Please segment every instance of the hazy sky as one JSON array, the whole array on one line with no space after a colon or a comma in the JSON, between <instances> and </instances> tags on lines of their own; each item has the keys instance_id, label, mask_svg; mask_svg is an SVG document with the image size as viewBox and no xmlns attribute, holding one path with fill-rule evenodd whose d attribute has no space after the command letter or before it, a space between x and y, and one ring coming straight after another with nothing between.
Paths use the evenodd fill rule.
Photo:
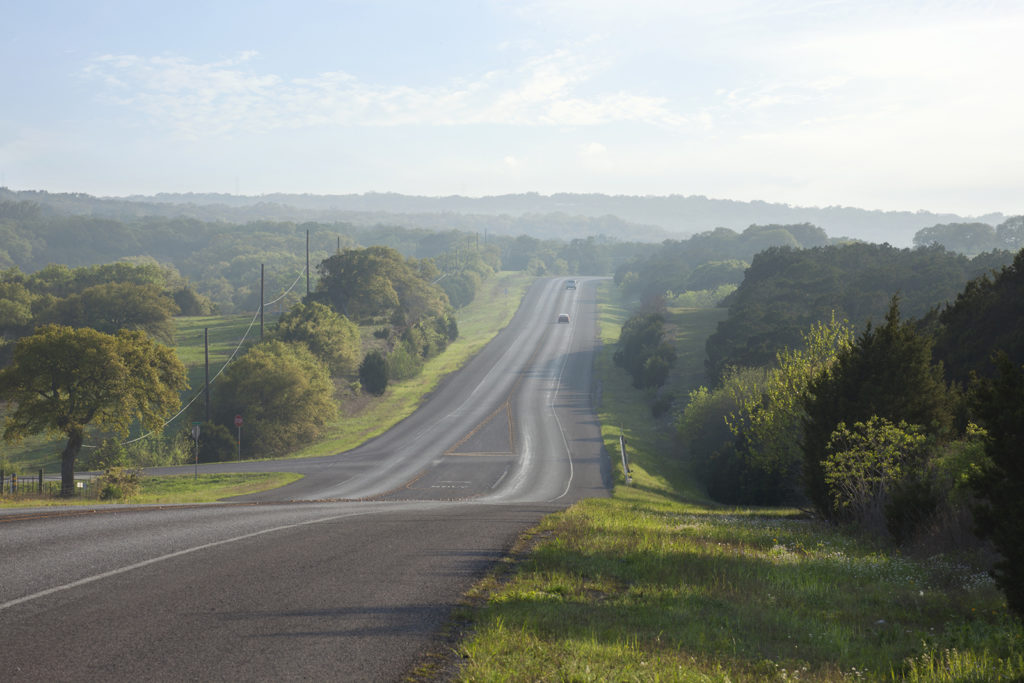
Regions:
<instances>
[{"instance_id":1,"label":"hazy sky","mask_svg":"<svg viewBox=\"0 0 1024 683\"><path fill-rule=\"evenodd\" d=\"M841 205L885 209L1024 214L1024 2L874 2L870 0L720 0L380 1L262 2L255 0L104 1L0 0L0 186L111 195L164 192L337 193L388 191L422 195L581 192L653 195L680 194L814 206Z\"/></svg>"}]
</instances>

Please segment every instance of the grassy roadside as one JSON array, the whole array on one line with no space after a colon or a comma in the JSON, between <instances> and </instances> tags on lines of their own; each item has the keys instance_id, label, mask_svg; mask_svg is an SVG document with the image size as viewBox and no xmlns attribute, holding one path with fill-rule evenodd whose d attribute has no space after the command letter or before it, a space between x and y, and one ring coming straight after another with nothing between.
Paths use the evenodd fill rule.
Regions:
<instances>
[{"instance_id":1,"label":"grassy roadside","mask_svg":"<svg viewBox=\"0 0 1024 683\"><path fill-rule=\"evenodd\" d=\"M139 494L126 500L118 500L117 503L141 504L158 504L205 503L214 502L230 497L255 493L280 487L301 478L300 474L281 472L269 473L230 473L171 476L142 477ZM0 498L0 508L75 506L92 506L116 501L102 501L95 498L80 498L66 499L25 495Z\"/></svg>"},{"instance_id":2,"label":"grassy roadside","mask_svg":"<svg viewBox=\"0 0 1024 683\"><path fill-rule=\"evenodd\" d=\"M914 559L806 518L794 509L725 508L709 502L672 458L639 394L611 364L610 356L625 310L614 301L602 308L602 336L606 344L596 371L603 381L601 416L607 446L617 443L619 423L625 425L633 459L634 487L617 486L612 498L585 501L548 518L523 541L525 550L474 589L462 616L470 625L469 636L458 645L460 681L651 681L874 680L959 681L1020 680L1024 675L1024 630L1008 616L1003 599L986 576L959 558ZM710 318L680 311L673 315L691 358Z\"/></svg>"}]
</instances>

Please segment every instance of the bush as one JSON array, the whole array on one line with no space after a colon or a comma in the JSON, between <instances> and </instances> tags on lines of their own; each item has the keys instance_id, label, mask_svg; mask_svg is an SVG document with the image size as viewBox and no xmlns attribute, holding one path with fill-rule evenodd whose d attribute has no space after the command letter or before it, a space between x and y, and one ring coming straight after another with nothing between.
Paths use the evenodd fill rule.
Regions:
<instances>
[{"instance_id":1,"label":"bush","mask_svg":"<svg viewBox=\"0 0 1024 683\"><path fill-rule=\"evenodd\" d=\"M381 396L385 392L389 381L387 364L383 355L378 351L374 350L367 353L359 367L359 378L363 391L373 395Z\"/></svg>"},{"instance_id":2,"label":"bush","mask_svg":"<svg viewBox=\"0 0 1024 683\"><path fill-rule=\"evenodd\" d=\"M238 455L237 435L233 435L229 429L223 425L211 422L205 422L200 425L199 452L199 462L219 462L237 459Z\"/></svg>"},{"instance_id":3,"label":"bush","mask_svg":"<svg viewBox=\"0 0 1024 683\"><path fill-rule=\"evenodd\" d=\"M421 372L423 365L417 353L411 352L408 343L401 342L386 356L387 374L388 380L402 381L416 376Z\"/></svg>"},{"instance_id":4,"label":"bush","mask_svg":"<svg viewBox=\"0 0 1024 683\"><path fill-rule=\"evenodd\" d=\"M228 367L215 391L213 420L221 425L233 425L234 415L243 415L245 422L243 432L245 457L262 457L279 456L320 437L328 424L337 417L338 405L334 398L335 388L326 366L302 343L288 343L272 340L259 343Z\"/></svg>"},{"instance_id":5,"label":"bush","mask_svg":"<svg viewBox=\"0 0 1024 683\"><path fill-rule=\"evenodd\" d=\"M633 379L633 386L637 388L655 388L663 385L676 358L675 350L670 344L663 342L664 330L664 317L659 313L643 313L631 318L623 325L613 358L614 363L629 372Z\"/></svg>"},{"instance_id":6,"label":"bush","mask_svg":"<svg viewBox=\"0 0 1024 683\"><path fill-rule=\"evenodd\" d=\"M889 502L891 489L903 480L911 465L920 463L925 438L920 427L902 422L894 424L883 418L873 416L865 422L856 422L850 427L840 421L827 444L827 457L822 464L827 491L835 517L870 525ZM922 494L924 488L908 484L903 494L905 500L895 508L894 514L906 514L906 519L894 519L893 526L901 530L910 519L909 509Z\"/></svg>"},{"instance_id":7,"label":"bush","mask_svg":"<svg viewBox=\"0 0 1024 683\"><path fill-rule=\"evenodd\" d=\"M129 455L127 449L120 441L113 439L104 439L98 447L93 449L83 449L83 454L79 459L79 463L84 470L106 470L116 467L126 467L129 463Z\"/></svg>"},{"instance_id":8,"label":"bush","mask_svg":"<svg viewBox=\"0 0 1024 683\"><path fill-rule=\"evenodd\" d=\"M96 484L99 491L99 499L104 500L123 500L132 498L138 495L141 485L141 474L139 470L120 467L113 467L106 470L97 480Z\"/></svg>"}]
</instances>

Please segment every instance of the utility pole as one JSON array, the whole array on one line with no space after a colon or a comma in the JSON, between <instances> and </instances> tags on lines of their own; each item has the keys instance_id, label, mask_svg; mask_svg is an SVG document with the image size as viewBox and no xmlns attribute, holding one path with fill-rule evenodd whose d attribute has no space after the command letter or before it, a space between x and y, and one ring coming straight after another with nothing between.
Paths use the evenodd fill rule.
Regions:
<instances>
[{"instance_id":1,"label":"utility pole","mask_svg":"<svg viewBox=\"0 0 1024 683\"><path fill-rule=\"evenodd\" d=\"M209 385L210 384L209 373L209 356L208 333L208 328L204 328L204 345L205 367L205 386L204 390L205 398L205 404L206 422L210 423L211 417L211 411Z\"/></svg>"},{"instance_id":2,"label":"utility pole","mask_svg":"<svg viewBox=\"0 0 1024 683\"><path fill-rule=\"evenodd\" d=\"M261 264L260 291L260 305L259 309L260 315L260 339L263 340L264 326L264 264Z\"/></svg>"},{"instance_id":3,"label":"utility pole","mask_svg":"<svg viewBox=\"0 0 1024 683\"><path fill-rule=\"evenodd\" d=\"M310 293L310 273L309 262L310 232L308 228L306 231L306 292L307 298Z\"/></svg>"}]
</instances>

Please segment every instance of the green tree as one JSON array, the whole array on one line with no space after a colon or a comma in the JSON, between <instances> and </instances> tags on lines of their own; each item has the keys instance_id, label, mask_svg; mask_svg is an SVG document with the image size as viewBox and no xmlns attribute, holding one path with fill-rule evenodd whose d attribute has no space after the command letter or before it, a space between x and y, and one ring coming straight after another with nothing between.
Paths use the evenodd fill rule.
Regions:
<instances>
[{"instance_id":1,"label":"green tree","mask_svg":"<svg viewBox=\"0 0 1024 683\"><path fill-rule=\"evenodd\" d=\"M888 245L851 244L805 249L775 247L759 253L753 258L741 284L723 303L729 307L729 314L706 344L708 373L714 382L718 382L726 366L757 366L770 364L779 348L796 346L800 341L799 334L815 321L827 319L832 312L859 328L869 321L883 319L894 293L899 293L902 312L911 317L920 318L936 307L954 299L968 281L994 267L989 255L972 260L939 247L900 250ZM1004 254L1007 263L1012 256Z\"/></svg>"},{"instance_id":2,"label":"green tree","mask_svg":"<svg viewBox=\"0 0 1024 683\"><path fill-rule=\"evenodd\" d=\"M1024 454L1021 449L1024 438L1024 367L1018 367L1004 354L998 354L996 361L998 372L995 378L980 380L973 391L973 404L978 417L988 432L986 450L991 462L982 475L974 479L974 487L982 502L975 511L979 533L991 540L1002 557L995 566L993 573L995 580L1006 595L1010 609L1024 619L1024 526Z\"/></svg>"},{"instance_id":3,"label":"green tree","mask_svg":"<svg viewBox=\"0 0 1024 683\"><path fill-rule=\"evenodd\" d=\"M975 255L1000 247L995 230L991 225L983 223L957 223L953 224L940 224L919 230L913 237L914 246L928 246L934 244L940 244L950 250L969 255Z\"/></svg>"},{"instance_id":4,"label":"green tree","mask_svg":"<svg viewBox=\"0 0 1024 683\"><path fill-rule=\"evenodd\" d=\"M728 421L742 406L762 395L769 372L764 368L729 368L721 386L710 390L702 386L690 393L688 403L677 423L678 436L686 457L694 463L696 472L712 498L724 503L762 503L768 500L777 504L767 489L776 490L775 482L765 480L764 472L750 466L749 461L739 451L736 437L729 428Z\"/></svg>"},{"instance_id":5,"label":"green tree","mask_svg":"<svg viewBox=\"0 0 1024 683\"><path fill-rule=\"evenodd\" d=\"M180 310L180 314L184 316L204 316L211 315L216 311L216 307L208 296L197 293L195 289L190 285L185 285L174 290L172 294L173 300Z\"/></svg>"},{"instance_id":6,"label":"green tree","mask_svg":"<svg viewBox=\"0 0 1024 683\"><path fill-rule=\"evenodd\" d=\"M173 317L179 310L173 299L153 284L138 285L128 282L115 282L90 286L81 291L58 300L46 311L39 316L42 322L66 325L73 327L88 327L110 334L122 329L143 330L164 343L172 343L174 331Z\"/></svg>"},{"instance_id":7,"label":"green tree","mask_svg":"<svg viewBox=\"0 0 1024 683\"><path fill-rule=\"evenodd\" d=\"M29 329L33 321L32 305L35 298L18 276L16 269L10 271L0 272L0 336L10 335L14 337L20 336Z\"/></svg>"},{"instance_id":8,"label":"green tree","mask_svg":"<svg viewBox=\"0 0 1024 683\"><path fill-rule=\"evenodd\" d=\"M940 325L936 335L935 356L943 362L949 378L965 386L973 372L990 377L995 369L991 361L993 351L1004 351L1015 365L1024 363L1024 249L1015 254L1012 264L990 277L983 276L969 282L952 305L946 307L938 316Z\"/></svg>"},{"instance_id":9,"label":"green tree","mask_svg":"<svg viewBox=\"0 0 1024 683\"><path fill-rule=\"evenodd\" d=\"M407 324L413 324L427 317L444 313L449 307L446 295L437 285L426 279L420 263L403 258L396 250L387 247L376 246L363 249L347 249L323 261L318 267L320 275L316 298L329 304L337 311L355 321L366 321L376 317L399 317Z\"/></svg>"},{"instance_id":10,"label":"green tree","mask_svg":"<svg viewBox=\"0 0 1024 683\"><path fill-rule=\"evenodd\" d=\"M61 456L62 496L74 494L74 466L89 426L127 436L131 424L137 420L148 430L161 430L162 420L180 405L179 394L187 386L184 367L173 350L156 343L142 332L123 330L113 336L87 328L47 325L17 343L10 366L0 372L0 399L14 402L14 409L8 412L4 433L5 440L16 440L28 434L45 433L61 434L68 439Z\"/></svg>"},{"instance_id":11,"label":"green tree","mask_svg":"<svg viewBox=\"0 0 1024 683\"><path fill-rule=\"evenodd\" d=\"M773 500L795 502L801 499L801 477L803 426L806 414L802 401L811 383L820 376L829 373L840 353L848 351L853 342L853 329L846 320L838 321L833 314L829 322L817 321L802 336L800 348L780 350L776 356L776 367L770 370L760 391L735 395L738 410L727 416L726 420L733 434L742 446L742 452L751 468L764 472L767 477L776 481L780 490ZM732 387L732 383L725 383L724 388Z\"/></svg>"},{"instance_id":12,"label":"green tree","mask_svg":"<svg viewBox=\"0 0 1024 683\"><path fill-rule=\"evenodd\" d=\"M358 326L323 303L312 301L298 304L282 315L268 336L282 341L304 343L315 356L325 363L333 376L347 376L355 374L361 351L361 345Z\"/></svg>"},{"instance_id":13,"label":"green tree","mask_svg":"<svg viewBox=\"0 0 1024 683\"><path fill-rule=\"evenodd\" d=\"M616 364L629 372L633 379L633 386L637 388L654 388L663 385L670 369L677 357L673 346L664 340L664 316L656 311L633 316L623 325L613 359Z\"/></svg>"},{"instance_id":14,"label":"green tree","mask_svg":"<svg viewBox=\"0 0 1024 683\"><path fill-rule=\"evenodd\" d=\"M334 386L327 369L304 344L290 344L275 339L256 345L228 367L216 388L214 421L222 425L231 425L236 414L245 415L245 436L243 444L248 443L247 452L254 457L281 456L303 443L315 440L337 415L338 405L334 398Z\"/></svg>"},{"instance_id":15,"label":"green tree","mask_svg":"<svg viewBox=\"0 0 1024 683\"><path fill-rule=\"evenodd\" d=\"M379 396L385 392L389 379L387 362L385 358L379 351L373 350L366 354L359 368L359 378L363 390L371 394Z\"/></svg>"},{"instance_id":16,"label":"green tree","mask_svg":"<svg viewBox=\"0 0 1024 683\"><path fill-rule=\"evenodd\" d=\"M864 422L875 416L897 423L901 421L920 426L931 439L944 440L953 427L949 395L943 380L941 365L932 363L930 338L920 335L912 324L900 322L898 298L893 297L884 325L874 329L869 322L864 332L850 348L839 353L831 373L820 375L809 386L803 400L805 410L803 450L805 487L809 500L828 518L834 517L829 485L825 481L823 466L828 454L828 444L838 424Z\"/></svg>"},{"instance_id":17,"label":"green tree","mask_svg":"<svg viewBox=\"0 0 1024 683\"><path fill-rule=\"evenodd\" d=\"M824 479L828 487L833 510L840 516L860 522L882 517L890 489L901 480L908 465L921 462L926 438L919 427L902 422L895 424L876 415L863 422L856 422L850 428L842 421L835 428L826 447L827 457L823 463Z\"/></svg>"}]
</instances>

